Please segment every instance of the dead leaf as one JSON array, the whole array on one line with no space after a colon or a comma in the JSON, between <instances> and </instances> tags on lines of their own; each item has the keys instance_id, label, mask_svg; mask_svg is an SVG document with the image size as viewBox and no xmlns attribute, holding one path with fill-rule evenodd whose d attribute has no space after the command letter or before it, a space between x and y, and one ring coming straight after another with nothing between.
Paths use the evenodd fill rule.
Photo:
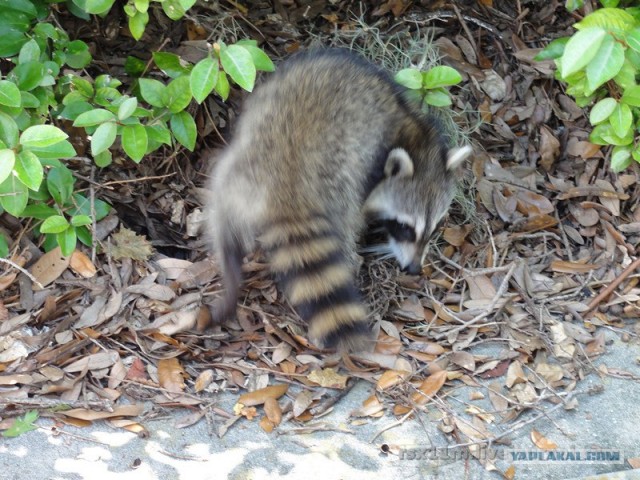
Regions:
<instances>
[{"instance_id":1,"label":"dead leaf","mask_svg":"<svg viewBox=\"0 0 640 480\"><path fill-rule=\"evenodd\" d=\"M237 403L247 406L254 406L263 404L267 398L277 399L284 395L288 390L289 384L278 384L270 386L251 392L246 393L240 396Z\"/></svg>"},{"instance_id":2,"label":"dead leaf","mask_svg":"<svg viewBox=\"0 0 640 480\"><path fill-rule=\"evenodd\" d=\"M150 244L144 236L140 236L131 230L121 227L120 231L115 233L111 236L112 243L108 244L106 249L111 256L116 260L127 258L134 260L143 261L147 260L153 252Z\"/></svg>"},{"instance_id":3,"label":"dead leaf","mask_svg":"<svg viewBox=\"0 0 640 480\"><path fill-rule=\"evenodd\" d=\"M411 402L418 405L424 405L442 388L447 378L447 370L442 370L432 374L424 380L417 389L418 390L411 394Z\"/></svg>"},{"instance_id":4,"label":"dead leaf","mask_svg":"<svg viewBox=\"0 0 640 480\"><path fill-rule=\"evenodd\" d=\"M296 397L293 404L293 413L294 417L298 417L310 406L313 401L313 392L306 390L302 390Z\"/></svg>"},{"instance_id":5,"label":"dead leaf","mask_svg":"<svg viewBox=\"0 0 640 480\"><path fill-rule=\"evenodd\" d=\"M541 156L539 163L545 171L549 172L560 152L560 143L550 130L546 125L542 125L540 129L540 141L539 152Z\"/></svg>"},{"instance_id":6,"label":"dead leaf","mask_svg":"<svg viewBox=\"0 0 640 480\"><path fill-rule=\"evenodd\" d=\"M475 359L472 353L462 351L451 353L450 358L451 362L461 367L470 372L475 372Z\"/></svg>"},{"instance_id":7,"label":"dead leaf","mask_svg":"<svg viewBox=\"0 0 640 480\"><path fill-rule=\"evenodd\" d=\"M187 375L179 361L175 356L174 358L162 359L158 361L158 377L160 386L172 393L183 393L185 386L184 377Z\"/></svg>"},{"instance_id":8,"label":"dead leaf","mask_svg":"<svg viewBox=\"0 0 640 480\"><path fill-rule=\"evenodd\" d=\"M195 392L199 392L205 389L213 382L214 374L213 370L208 369L201 372L198 376L195 382L194 388Z\"/></svg>"},{"instance_id":9,"label":"dead leaf","mask_svg":"<svg viewBox=\"0 0 640 480\"><path fill-rule=\"evenodd\" d=\"M272 423L274 426L278 426L281 422L282 418L282 411L280 406L278 402L275 398L267 398L264 403L264 410L267 417Z\"/></svg>"},{"instance_id":10,"label":"dead leaf","mask_svg":"<svg viewBox=\"0 0 640 480\"><path fill-rule=\"evenodd\" d=\"M79 408L58 412L58 414L77 419L91 421L110 418L128 416L139 416L144 410L144 405L140 404L130 404L126 405L116 405L111 412L103 411L94 411L82 408Z\"/></svg>"},{"instance_id":11,"label":"dead leaf","mask_svg":"<svg viewBox=\"0 0 640 480\"><path fill-rule=\"evenodd\" d=\"M511 363L507 371L506 386L510 388L519 383L524 383L528 382L528 378L526 376L523 371L521 362L516 360Z\"/></svg>"},{"instance_id":12,"label":"dead leaf","mask_svg":"<svg viewBox=\"0 0 640 480\"><path fill-rule=\"evenodd\" d=\"M60 247L57 247L46 253L36 261L34 265L30 268L30 272L43 287L48 285L57 279L66 269L69 265L70 261L70 257L64 257L61 253ZM37 285L34 285L34 290L38 290Z\"/></svg>"},{"instance_id":13,"label":"dead leaf","mask_svg":"<svg viewBox=\"0 0 640 480\"><path fill-rule=\"evenodd\" d=\"M90 278L94 276L97 272L96 268L88 257L82 251L75 250L70 257L70 261L69 265L72 270L76 273L85 278Z\"/></svg>"},{"instance_id":14,"label":"dead leaf","mask_svg":"<svg viewBox=\"0 0 640 480\"><path fill-rule=\"evenodd\" d=\"M531 439L536 446L541 449L547 451L558 449L558 445L546 438L541 433L534 429L532 429L531 434Z\"/></svg>"},{"instance_id":15,"label":"dead leaf","mask_svg":"<svg viewBox=\"0 0 640 480\"><path fill-rule=\"evenodd\" d=\"M379 391L383 391L401 383L406 380L410 377L411 373L410 371L396 370L387 370L381 375L376 384L376 389Z\"/></svg>"},{"instance_id":16,"label":"dead leaf","mask_svg":"<svg viewBox=\"0 0 640 480\"><path fill-rule=\"evenodd\" d=\"M351 416L360 417L365 417L369 416L378 418L384 415L384 405L380 401L375 394L369 397L363 401L363 406L360 408L351 412Z\"/></svg>"},{"instance_id":17,"label":"dead leaf","mask_svg":"<svg viewBox=\"0 0 640 480\"><path fill-rule=\"evenodd\" d=\"M332 368L325 368L325 369L313 371L306 377L311 381L323 387L329 388L344 389L349 378L350 377L338 374L336 370Z\"/></svg>"}]
</instances>

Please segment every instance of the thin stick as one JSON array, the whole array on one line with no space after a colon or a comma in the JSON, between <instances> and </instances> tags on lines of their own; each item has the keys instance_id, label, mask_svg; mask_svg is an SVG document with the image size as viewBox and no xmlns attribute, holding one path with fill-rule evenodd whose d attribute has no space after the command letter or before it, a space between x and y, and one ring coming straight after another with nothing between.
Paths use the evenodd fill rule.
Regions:
<instances>
[{"instance_id":1,"label":"thin stick","mask_svg":"<svg viewBox=\"0 0 640 480\"><path fill-rule=\"evenodd\" d=\"M618 286L633 272L640 267L640 258L637 259L627 266L623 272L617 277L595 297L592 300L589 304L587 312L594 310L601 302L611 295Z\"/></svg>"}]
</instances>

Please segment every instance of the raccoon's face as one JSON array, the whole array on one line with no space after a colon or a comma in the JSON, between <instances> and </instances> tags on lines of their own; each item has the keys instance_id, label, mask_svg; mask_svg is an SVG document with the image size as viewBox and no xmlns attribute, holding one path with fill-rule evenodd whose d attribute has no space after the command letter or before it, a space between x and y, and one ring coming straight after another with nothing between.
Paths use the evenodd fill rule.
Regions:
<instances>
[{"instance_id":1,"label":"raccoon's face","mask_svg":"<svg viewBox=\"0 0 640 480\"><path fill-rule=\"evenodd\" d=\"M384 258L395 258L403 270L411 274L417 274L421 272L428 242L431 236L443 221L455 192L455 180L452 171L458 168L471 151L469 147L449 151L445 171L414 175L414 164L405 149L396 148L390 151L385 167L385 177L374 189L364 203L363 212L369 223L374 229L382 230L387 236L386 243L369 247L367 251L379 254ZM438 161L433 161L433 167L438 168Z\"/></svg>"}]
</instances>

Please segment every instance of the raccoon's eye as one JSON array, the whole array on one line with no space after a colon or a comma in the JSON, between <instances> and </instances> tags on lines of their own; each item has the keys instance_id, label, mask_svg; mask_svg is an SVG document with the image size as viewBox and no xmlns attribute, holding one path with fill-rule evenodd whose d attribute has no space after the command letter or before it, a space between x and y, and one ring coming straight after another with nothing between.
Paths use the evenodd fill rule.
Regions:
<instances>
[{"instance_id":1,"label":"raccoon's eye","mask_svg":"<svg viewBox=\"0 0 640 480\"><path fill-rule=\"evenodd\" d=\"M386 228L388 232L396 241L401 242L405 242L410 243L415 242L416 238L416 234L415 229L411 225L393 220L387 220L384 222Z\"/></svg>"}]
</instances>

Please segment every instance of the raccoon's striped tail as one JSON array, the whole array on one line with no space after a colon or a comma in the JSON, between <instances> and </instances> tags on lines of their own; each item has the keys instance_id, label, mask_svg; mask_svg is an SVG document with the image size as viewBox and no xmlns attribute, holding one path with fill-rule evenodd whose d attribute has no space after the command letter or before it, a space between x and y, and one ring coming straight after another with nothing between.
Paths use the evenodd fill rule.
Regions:
<instances>
[{"instance_id":1,"label":"raccoon's striped tail","mask_svg":"<svg viewBox=\"0 0 640 480\"><path fill-rule=\"evenodd\" d=\"M371 349L373 342L365 307L356 284L354 263L345 251L345 239L340 238L325 215L308 218L283 220L272 223L261 237L261 241L271 253L271 268L296 311L309 324L309 337L314 344L328 348L336 347L341 350L354 351Z\"/></svg>"}]
</instances>

